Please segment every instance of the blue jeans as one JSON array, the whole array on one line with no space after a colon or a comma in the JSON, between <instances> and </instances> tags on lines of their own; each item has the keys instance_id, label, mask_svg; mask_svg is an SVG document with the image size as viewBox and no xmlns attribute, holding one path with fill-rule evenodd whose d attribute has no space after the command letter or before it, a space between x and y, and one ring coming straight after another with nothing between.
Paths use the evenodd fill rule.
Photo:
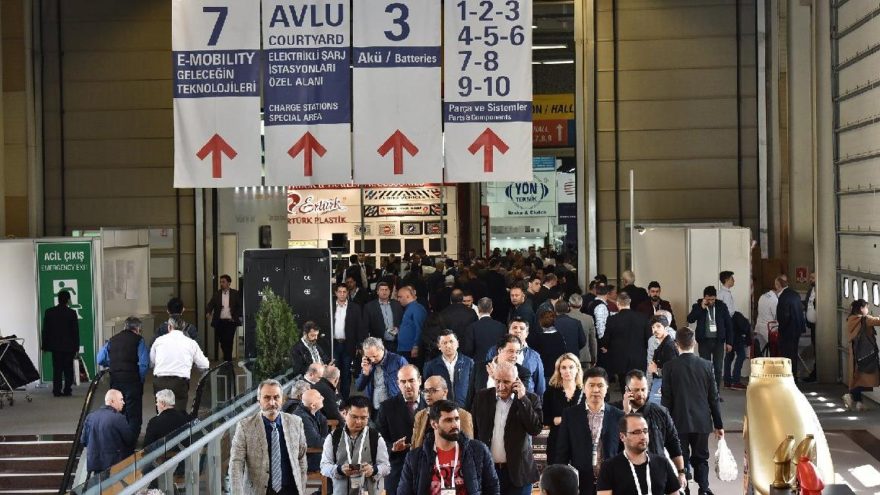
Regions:
<instances>
[{"instance_id":1,"label":"blue jeans","mask_svg":"<svg viewBox=\"0 0 880 495\"><path fill-rule=\"evenodd\" d=\"M742 343L735 343L732 350L726 353L724 360L724 384L740 383L741 379L741 373L744 361L746 357L746 351L745 344L741 342ZM733 369L731 374L731 364L733 364ZM736 360L734 363L734 353Z\"/></svg>"},{"instance_id":2,"label":"blue jeans","mask_svg":"<svg viewBox=\"0 0 880 495\"><path fill-rule=\"evenodd\" d=\"M344 342L333 342L333 359L340 372L339 393L342 398L346 398L349 397L351 377L351 364L352 356L349 355L346 349Z\"/></svg>"},{"instance_id":3,"label":"blue jeans","mask_svg":"<svg viewBox=\"0 0 880 495\"><path fill-rule=\"evenodd\" d=\"M653 377L649 394L649 402L656 404L661 405L661 395L662 377Z\"/></svg>"}]
</instances>

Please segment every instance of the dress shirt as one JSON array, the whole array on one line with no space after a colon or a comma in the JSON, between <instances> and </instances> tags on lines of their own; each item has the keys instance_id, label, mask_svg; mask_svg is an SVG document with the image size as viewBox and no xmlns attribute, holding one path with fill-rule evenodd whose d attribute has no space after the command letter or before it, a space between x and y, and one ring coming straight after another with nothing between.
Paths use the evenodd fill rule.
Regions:
<instances>
[{"instance_id":1,"label":"dress shirt","mask_svg":"<svg viewBox=\"0 0 880 495\"><path fill-rule=\"evenodd\" d=\"M279 413L273 422L262 415L263 426L265 430L268 449L267 457L269 458L270 474L269 486L271 489L272 443L272 425L276 424L279 435L279 440L281 456L281 464L282 474L281 478L282 486L286 487L295 485L294 477L289 456L285 455L288 452L283 427L282 419Z\"/></svg>"},{"instance_id":2,"label":"dress shirt","mask_svg":"<svg viewBox=\"0 0 880 495\"><path fill-rule=\"evenodd\" d=\"M385 371L383 367L385 365L387 356L387 351L382 361L374 366L372 378L373 380L373 403L375 410L378 410L380 406L388 397L388 392L384 377Z\"/></svg>"},{"instance_id":3,"label":"dress shirt","mask_svg":"<svg viewBox=\"0 0 880 495\"><path fill-rule=\"evenodd\" d=\"M343 340L346 338L345 331L345 322L348 304L340 304L337 300L334 321L334 339L339 339Z\"/></svg>"},{"instance_id":4,"label":"dress shirt","mask_svg":"<svg viewBox=\"0 0 880 495\"><path fill-rule=\"evenodd\" d=\"M390 300L383 303L380 299L379 305L385 327L386 331L392 329L394 325L393 322L393 314L390 305Z\"/></svg>"},{"instance_id":5,"label":"dress shirt","mask_svg":"<svg viewBox=\"0 0 880 495\"><path fill-rule=\"evenodd\" d=\"M493 428L493 433L490 448L493 459L495 463L507 463L504 441L504 434L507 420L513 401L512 396L505 400L497 396Z\"/></svg>"},{"instance_id":6,"label":"dress shirt","mask_svg":"<svg viewBox=\"0 0 880 495\"><path fill-rule=\"evenodd\" d=\"M731 316L737 312L732 291L728 288L722 285L717 292L717 296L721 301L725 303Z\"/></svg>"},{"instance_id":7,"label":"dress shirt","mask_svg":"<svg viewBox=\"0 0 880 495\"><path fill-rule=\"evenodd\" d=\"M156 339L150 350L150 361L155 376L175 376L189 379L191 375L191 369L194 364L199 368L207 369L210 363L197 343L178 330L172 330Z\"/></svg>"},{"instance_id":8,"label":"dress shirt","mask_svg":"<svg viewBox=\"0 0 880 495\"><path fill-rule=\"evenodd\" d=\"M594 318L595 322L596 332L597 339L601 339L604 335L605 331L606 322L610 313L607 304L599 304L595 307L594 312Z\"/></svg>"},{"instance_id":9,"label":"dress shirt","mask_svg":"<svg viewBox=\"0 0 880 495\"><path fill-rule=\"evenodd\" d=\"M588 421L593 441L598 442L601 437L601 433L603 424L605 404L603 403L598 412L594 412L587 406L586 406L588 414Z\"/></svg>"},{"instance_id":10,"label":"dress shirt","mask_svg":"<svg viewBox=\"0 0 880 495\"><path fill-rule=\"evenodd\" d=\"M229 300L230 296L229 289L222 291L221 296L221 303L220 320L231 320L232 318Z\"/></svg>"},{"instance_id":11,"label":"dress shirt","mask_svg":"<svg viewBox=\"0 0 880 495\"><path fill-rule=\"evenodd\" d=\"M452 361L448 361L445 356L441 354L441 359L447 370L449 375L449 379L450 383L448 384L451 388L454 384L454 378L455 380L454 374L455 366L457 362L458 358L458 354L455 355Z\"/></svg>"}]
</instances>

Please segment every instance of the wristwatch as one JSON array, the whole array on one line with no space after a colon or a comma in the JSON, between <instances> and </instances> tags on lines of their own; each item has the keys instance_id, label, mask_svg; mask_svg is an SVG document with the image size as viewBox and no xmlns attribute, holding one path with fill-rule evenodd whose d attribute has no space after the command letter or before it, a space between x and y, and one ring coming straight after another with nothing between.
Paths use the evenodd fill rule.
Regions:
<instances>
[{"instance_id":1,"label":"wristwatch","mask_svg":"<svg viewBox=\"0 0 880 495\"><path fill-rule=\"evenodd\" d=\"M682 468L677 470L678 474L686 474L686 469Z\"/></svg>"}]
</instances>

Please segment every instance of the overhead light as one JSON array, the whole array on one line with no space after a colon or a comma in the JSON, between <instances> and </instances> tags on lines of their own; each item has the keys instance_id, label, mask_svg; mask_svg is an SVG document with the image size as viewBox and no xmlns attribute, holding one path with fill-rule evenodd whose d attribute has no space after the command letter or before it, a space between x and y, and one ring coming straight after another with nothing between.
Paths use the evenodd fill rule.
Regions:
<instances>
[{"instance_id":1,"label":"overhead light","mask_svg":"<svg viewBox=\"0 0 880 495\"><path fill-rule=\"evenodd\" d=\"M546 65L550 65L569 64L573 64L575 60L551 60L547 61L543 61L542 63Z\"/></svg>"},{"instance_id":2,"label":"overhead light","mask_svg":"<svg viewBox=\"0 0 880 495\"><path fill-rule=\"evenodd\" d=\"M532 29L536 29L539 27L536 25L532 25L531 27Z\"/></svg>"},{"instance_id":3,"label":"overhead light","mask_svg":"<svg viewBox=\"0 0 880 495\"><path fill-rule=\"evenodd\" d=\"M567 45L563 44L559 44L555 45L534 45L532 46L532 50L542 50L559 49L563 49L567 48Z\"/></svg>"}]
</instances>

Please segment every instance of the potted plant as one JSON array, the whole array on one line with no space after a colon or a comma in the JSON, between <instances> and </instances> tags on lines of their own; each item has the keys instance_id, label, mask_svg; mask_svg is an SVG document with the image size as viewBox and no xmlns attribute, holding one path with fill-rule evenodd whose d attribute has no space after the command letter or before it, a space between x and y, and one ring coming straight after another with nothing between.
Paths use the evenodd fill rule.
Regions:
<instances>
[{"instance_id":1,"label":"potted plant","mask_svg":"<svg viewBox=\"0 0 880 495\"><path fill-rule=\"evenodd\" d=\"M262 301L256 315L257 356L254 371L257 381L277 376L289 368L290 364L289 360L290 350L299 337L299 331L290 307L284 299L274 293L271 288L267 287L262 291Z\"/></svg>"}]
</instances>

